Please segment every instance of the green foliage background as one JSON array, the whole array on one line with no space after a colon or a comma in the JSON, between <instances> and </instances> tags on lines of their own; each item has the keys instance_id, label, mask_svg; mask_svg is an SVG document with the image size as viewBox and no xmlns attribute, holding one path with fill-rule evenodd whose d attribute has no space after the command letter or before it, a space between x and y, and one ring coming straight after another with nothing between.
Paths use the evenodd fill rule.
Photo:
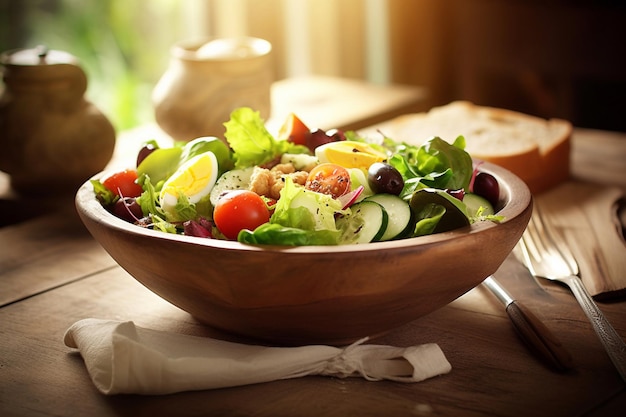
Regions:
<instances>
[{"instance_id":1,"label":"green foliage background","mask_svg":"<svg viewBox=\"0 0 626 417\"><path fill-rule=\"evenodd\" d=\"M153 120L153 110L150 97L152 89L167 67L170 46L179 39L184 31L183 1L175 0L0 0L0 50L5 51L14 49L29 48L42 44L51 49L65 50L79 58L89 80L87 97L103 111L113 123L117 130L127 129Z\"/></svg>"}]
</instances>

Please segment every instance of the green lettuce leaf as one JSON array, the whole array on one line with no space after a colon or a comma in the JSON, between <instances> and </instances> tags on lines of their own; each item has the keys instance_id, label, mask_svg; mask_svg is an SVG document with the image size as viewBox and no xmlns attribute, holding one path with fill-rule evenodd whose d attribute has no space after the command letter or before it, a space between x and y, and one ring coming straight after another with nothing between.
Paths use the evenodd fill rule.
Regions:
<instances>
[{"instance_id":1,"label":"green lettuce leaf","mask_svg":"<svg viewBox=\"0 0 626 417\"><path fill-rule=\"evenodd\" d=\"M234 164L237 169L244 168L256 165L263 165L269 162L285 153L309 153L308 148L299 145L295 145L287 140L276 140L267 130L259 113L247 107L243 107L234 110L231 114L229 121L224 124L226 128L225 137L233 151Z\"/></svg>"},{"instance_id":2,"label":"green lettuce leaf","mask_svg":"<svg viewBox=\"0 0 626 417\"><path fill-rule=\"evenodd\" d=\"M231 170L234 166L232 158L232 153L228 145L218 138L216 137L199 137L189 142L184 145L178 166L182 165L189 160L196 156L210 151L215 155L218 162L219 170L219 175L226 171Z\"/></svg>"},{"instance_id":3,"label":"green lettuce leaf","mask_svg":"<svg viewBox=\"0 0 626 417\"><path fill-rule=\"evenodd\" d=\"M158 204L159 199L157 190L151 181L151 178L146 174L141 174L138 179L138 183L143 187L144 191L136 200L137 204L139 204L144 215L151 215L161 217L165 217L165 214Z\"/></svg>"},{"instance_id":4,"label":"green lettuce leaf","mask_svg":"<svg viewBox=\"0 0 626 417\"><path fill-rule=\"evenodd\" d=\"M335 222L335 214L345 212L342 207L342 203L328 195L308 190L295 184L290 177L285 177L285 185L281 193L274 212L270 220L271 223L278 224L288 227L293 227L305 230L323 230L338 231Z\"/></svg>"},{"instance_id":5,"label":"green lettuce leaf","mask_svg":"<svg viewBox=\"0 0 626 417\"><path fill-rule=\"evenodd\" d=\"M103 206L108 207L114 204L119 198L117 195L104 186L100 180L90 180L91 183L94 189L94 192L97 198Z\"/></svg>"},{"instance_id":6,"label":"green lettuce leaf","mask_svg":"<svg viewBox=\"0 0 626 417\"><path fill-rule=\"evenodd\" d=\"M173 174L179 166L182 152L182 143L176 142L173 147L165 148L157 148L142 161L137 168L138 176L145 175L149 177L153 184L163 181Z\"/></svg>"},{"instance_id":7,"label":"green lettuce leaf","mask_svg":"<svg viewBox=\"0 0 626 417\"><path fill-rule=\"evenodd\" d=\"M432 137L419 147L405 143L396 143L385 137L385 145L390 148L394 154L389 161L405 178L405 186L401 196L408 199L415 190L426 187L451 190L466 189L469 185L473 171L472 157L465 151L465 138L459 135L452 145L438 137Z\"/></svg>"},{"instance_id":8,"label":"green lettuce leaf","mask_svg":"<svg viewBox=\"0 0 626 417\"><path fill-rule=\"evenodd\" d=\"M432 203L423 207L416 215L417 221L412 236L416 237L419 236L429 235L433 233L439 222L446 212L446 210L443 206Z\"/></svg>"},{"instance_id":9,"label":"green lettuce leaf","mask_svg":"<svg viewBox=\"0 0 626 417\"><path fill-rule=\"evenodd\" d=\"M253 231L243 229L238 236L238 241L242 243L251 244L264 244L294 246L317 245L337 245L337 232L330 230L304 230L296 228L283 226L279 224L265 223Z\"/></svg>"}]
</instances>

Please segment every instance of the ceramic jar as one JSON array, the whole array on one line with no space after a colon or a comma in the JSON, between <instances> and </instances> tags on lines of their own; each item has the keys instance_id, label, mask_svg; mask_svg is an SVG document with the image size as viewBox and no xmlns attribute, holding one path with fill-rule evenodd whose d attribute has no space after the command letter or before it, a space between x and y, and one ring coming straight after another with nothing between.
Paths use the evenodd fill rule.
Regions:
<instances>
[{"instance_id":1,"label":"ceramic jar","mask_svg":"<svg viewBox=\"0 0 626 417\"><path fill-rule=\"evenodd\" d=\"M269 119L271 108L271 85L274 79L271 58L271 43L259 38L243 37L206 40L183 41L172 46L169 66L153 90L153 101L156 123L175 140L188 141L201 136L213 136L222 137L225 130L223 124L229 120L231 112L236 108L246 106L260 112L262 118Z\"/></svg>"},{"instance_id":2,"label":"ceramic jar","mask_svg":"<svg viewBox=\"0 0 626 417\"><path fill-rule=\"evenodd\" d=\"M91 103L84 98L87 87L87 78L77 59L67 52L38 48L9 51L0 56L3 72L4 86L0 100L0 169L10 175L12 188L22 194L50 194L62 192L74 192L81 183L104 168L112 156L115 144L115 130L107 118Z\"/></svg>"}]
</instances>

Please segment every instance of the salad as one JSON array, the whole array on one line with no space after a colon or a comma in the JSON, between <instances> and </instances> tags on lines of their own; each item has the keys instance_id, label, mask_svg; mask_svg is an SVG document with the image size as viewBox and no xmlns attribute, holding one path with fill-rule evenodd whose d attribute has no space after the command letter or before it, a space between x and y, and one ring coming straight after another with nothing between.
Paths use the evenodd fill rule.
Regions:
<instances>
[{"instance_id":1,"label":"salad","mask_svg":"<svg viewBox=\"0 0 626 417\"><path fill-rule=\"evenodd\" d=\"M226 126L225 138L203 137L161 148L154 140L147 141L138 153L136 166L92 181L97 200L111 213L136 225L165 232L215 239L236 240L246 244L297 245L326 245L357 244L408 238L448 231L480 221L502 221L494 211L500 194L497 180L473 164L462 135L451 144L437 137L428 138L421 146L396 141L383 135L376 144L352 131L310 129L295 115L291 113L275 138L266 128L258 113L248 107L234 110Z\"/></svg>"}]
</instances>

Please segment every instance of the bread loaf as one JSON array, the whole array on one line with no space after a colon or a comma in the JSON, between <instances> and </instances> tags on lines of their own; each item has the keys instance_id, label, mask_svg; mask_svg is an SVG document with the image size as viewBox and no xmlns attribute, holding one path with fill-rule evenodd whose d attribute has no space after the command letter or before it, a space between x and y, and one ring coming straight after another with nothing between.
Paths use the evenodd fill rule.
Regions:
<instances>
[{"instance_id":1,"label":"bread loaf","mask_svg":"<svg viewBox=\"0 0 626 417\"><path fill-rule=\"evenodd\" d=\"M432 136L438 136L451 143L459 134L466 138L466 149L473 158L488 161L499 165L513 172L526 182L533 194L545 191L569 178L570 144L572 125L568 121L557 119L548 120L508 110L490 107L478 106L466 101L456 101L441 107L436 107L425 113L410 114L398 117L385 125L383 133L395 140L418 144Z\"/></svg>"}]
</instances>

